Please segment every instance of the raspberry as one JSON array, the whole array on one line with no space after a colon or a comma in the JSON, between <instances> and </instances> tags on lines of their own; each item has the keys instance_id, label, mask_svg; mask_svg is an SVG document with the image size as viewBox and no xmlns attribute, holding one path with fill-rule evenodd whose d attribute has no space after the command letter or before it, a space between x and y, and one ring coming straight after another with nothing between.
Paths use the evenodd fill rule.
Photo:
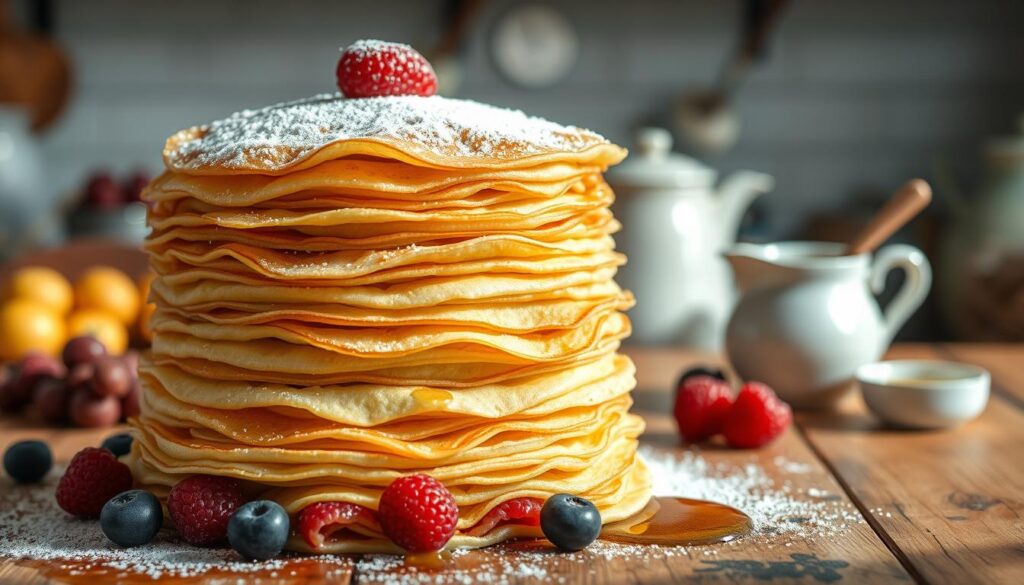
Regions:
<instances>
[{"instance_id":1,"label":"raspberry","mask_svg":"<svg viewBox=\"0 0 1024 585\"><path fill-rule=\"evenodd\" d=\"M396 479L381 495L378 508L378 518L383 532L396 544L411 553L441 550L454 534L458 518L458 509L453 496L439 481L427 475L417 474Z\"/></svg>"},{"instance_id":2,"label":"raspberry","mask_svg":"<svg viewBox=\"0 0 1024 585\"><path fill-rule=\"evenodd\" d=\"M730 446L742 448L755 448L766 444L782 434L792 421L792 415L790 407L776 396L773 390L763 383L755 382L747 382L742 388L724 421L722 431Z\"/></svg>"},{"instance_id":3,"label":"raspberry","mask_svg":"<svg viewBox=\"0 0 1024 585\"><path fill-rule=\"evenodd\" d=\"M684 379L678 387L674 407L674 414L680 433L687 442L697 442L708 438L720 432L723 420L733 403L732 391L729 385L720 379L704 374Z\"/></svg>"},{"instance_id":4,"label":"raspberry","mask_svg":"<svg viewBox=\"0 0 1024 585\"><path fill-rule=\"evenodd\" d=\"M345 97L354 98L405 95L431 96L436 93L437 78L430 64L423 56L408 45L372 40L360 40L344 49L336 69L337 83Z\"/></svg>"},{"instance_id":5,"label":"raspberry","mask_svg":"<svg viewBox=\"0 0 1024 585\"><path fill-rule=\"evenodd\" d=\"M513 523L528 526L538 526L540 522L540 513L544 503L540 499L523 497L506 501L493 508L475 525L465 533L474 536L483 536L500 524Z\"/></svg>"},{"instance_id":6,"label":"raspberry","mask_svg":"<svg viewBox=\"0 0 1024 585\"><path fill-rule=\"evenodd\" d=\"M133 481L130 469L123 463L119 462L108 449L90 447L82 450L74 456L56 488L56 498L59 506L68 513L81 518L97 518L106 502L118 494L131 488Z\"/></svg>"},{"instance_id":7,"label":"raspberry","mask_svg":"<svg viewBox=\"0 0 1024 585\"><path fill-rule=\"evenodd\" d=\"M311 548L317 549L334 533L343 529L348 525L358 522L373 525L377 524L372 511L362 506L341 502L318 502L308 506L301 511L298 520L298 533Z\"/></svg>"},{"instance_id":8,"label":"raspberry","mask_svg":"<svg viewBox=\"0 0 1024 585\"><path fill-rule=\"evenodd\" d=\"M230 478L205 475L197 475L186 478L175 485L168 494L167 505L170 518L178 532L185 541L196 546L209 546L225 541L227 533L227 527L230 517L245 501L238 482Z\"/></svg>"}]
</instances>

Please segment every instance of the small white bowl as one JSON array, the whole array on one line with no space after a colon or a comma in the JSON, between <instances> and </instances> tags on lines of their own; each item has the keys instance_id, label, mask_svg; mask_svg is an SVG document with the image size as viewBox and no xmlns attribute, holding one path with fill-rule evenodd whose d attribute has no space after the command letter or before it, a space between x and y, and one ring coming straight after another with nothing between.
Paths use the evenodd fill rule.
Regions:
<instances>
[{"instance_id":1,"label":"small white bowl","mask_svg":"<svg viewBox=\"0 0 1024 585\"><path fill-rule=\"evenodd\" d=\"M897 427L922 429L951 427L975 418L984 410L990 394L990 373L983 368L957 362L925 360L894 360L867 364L857 369L856 377L868 408L883 421Z\"/></svg>"}]
</instances>

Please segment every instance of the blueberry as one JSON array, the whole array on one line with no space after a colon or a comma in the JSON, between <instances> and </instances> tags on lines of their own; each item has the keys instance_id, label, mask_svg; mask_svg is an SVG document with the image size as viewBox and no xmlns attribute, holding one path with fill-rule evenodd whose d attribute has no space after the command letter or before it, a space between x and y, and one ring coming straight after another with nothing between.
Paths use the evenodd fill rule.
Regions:
<instances>
[{"instance_id":1,"label":"blueberry","mask_svg":"<svg viewBox=\"0 0 1024 585\"><path fill-rule=\"evenodd\" d=\"M117 457L126 455L130 452L133 440L132 436L127 433L122 433L108 436L103 442L101 447L109 450Z\"/></svg>"},{"instance_id":2,"label":"blueberry","mask_svg":"<svg viewBox=\"0 0 1024 585\"><path fill-rule=\"evenodd\" d=\"M726 381L728 380L721 369L698 366L687 370L679 377L676 388L681 387L685 381L689 378L697 376L708 376Z\"/></svg>"},{"instance_id":3,"label":"blueberry","mask_svg":"<svg viewBox=\"0 0 1024 585\"><path fill-rule=\"evenodd\" d=\"M129 490L114 496L103 506L100 516L101 529L106 537L119 546L132 547L149 543L161 529L163 521L163 511L159 500L151 493L144 490Z\"/></svg>"},{"instance_id":4,"label":"blueberry","mask_svg":"<svg viewBox=\"0 0 1024 585\"><path fill-rule=\"evenodd\" d=\"M247 559L258 560L266 560L274 557L280 553L288 539L290 524L287 512L277 503L267 500L257 500L242 505L230 517L227 530L228 540L233 549Z\"/></svg>"},{"instance_id":5,"label":"blueberry","mask_svg":"<svg viewBox=\"0 0 1024 585\"><path fill-rule=\"evenodd\" d=\"M548 540L564 551L578 551L584 549L598 537L602 524L600 513L593 503L581 497L560 493L549 497L542 508L540 515L541 529Z\"/></svg>"},{"instance_id":6,"label":"blueberry","mask_svg":"<svg viewBox=\"0 0 1024 585\"><path fill-rule=\"evenodd\" d=\"M15 443L9 447L4 455L3 464L8 475L18 483L35 483L40 481L52 467L53 460L51 451L46 443L36 440L26 440Z\"/></svg>"}]
</instances>

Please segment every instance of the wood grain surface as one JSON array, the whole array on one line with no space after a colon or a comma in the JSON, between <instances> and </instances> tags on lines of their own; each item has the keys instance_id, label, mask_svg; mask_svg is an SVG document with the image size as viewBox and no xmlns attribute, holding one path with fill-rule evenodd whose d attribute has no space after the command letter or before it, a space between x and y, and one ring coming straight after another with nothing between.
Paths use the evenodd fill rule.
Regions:
<instances>
[{"instance_id":1,"label":"wood grain surface","mask_svg":"<svg viewBox=\"0 0 1024 585\"><path fill-rule=\"evenodd\" d=\"M757 451L734 451L713 443L692 448L711 464L727 466L760 465L776 484L796 494L824 494L838 506L848 507L854 519L841 535L824 538L754 536L724 545L671 549L671 554L609 555L597 550L567 556L553 551L538 541L458 555L446 570L411 576L405 567L368 571L356 559L327 565L310 558L292 561L291 571L246 575L211 573L198 577L160 582L205 583L374 583L401 582L402 576L428 578L430 583L464 582L467 571L483 568L502 583L826 583L1024 583L1024 523L1021 519L1024 494L1024 413L1014 397L1024 396L1024 345L895 346L890 356L954 359L977 363L991 370L996 390L986 411L976 420L956 429L938 432L888 431L871 418L855 395L836 412L800 413L796 425L775 443ZM636 348L628 351L638 364L637 410L649 421L643 441L654 448L682 452L669 411L673 381L688 365L720 363L719 358L672 349ZM88 569L75 576L66 564L0 560L0 583L57 583L142 582L137 577ZM65 460L83 445L96 444L111 431L29 429L14 421L0 421L0 449L20 438L41 438L51 443L59 460ZM534 574L502 573L521 548L530 548L530 563L538 569ZM10 480L0 479L5 490Z\"/></svg>"},{"instance_id":2,"label":"wood grain surface","mask_svg":"<svg viewBox=\"0 0 1024 585\"><path fill-rule=\"evenodd\" d=\"M907 431L886 429L868 414L860 399L848 400L838 412L806 414L799 418L799 427L812 447L834 472L871 522L873 527L918 581L932 583L1024 583L1024 412L996 391L981 417L959 428L942 431ZM1021 392L1024 378L1006 376L1024 364L1024 352L1019 347L993 353L957 345L951 348L901 347L892 352L895 357L957 359L990 368L996 383L1011 392Z\"/></svg>"}]
</instances>

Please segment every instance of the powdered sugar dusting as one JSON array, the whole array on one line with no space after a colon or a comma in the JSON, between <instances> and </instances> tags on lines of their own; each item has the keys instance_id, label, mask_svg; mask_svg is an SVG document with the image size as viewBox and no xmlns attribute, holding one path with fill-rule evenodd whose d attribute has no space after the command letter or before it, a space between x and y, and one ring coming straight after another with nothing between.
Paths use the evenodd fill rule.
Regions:
<instances>
[{"instance_id":1,"label":"powdered sugar dusting","mask_svg":"<svg viewBox=\"0 0 1024 585\"><path fill-rule=\"evenodd\" d=\"M384 49L391 48L395 48L402 49L406 51L415 51L411 46L407 44L376 39L362 39L354 42L348 46L340 48L340 52L349 52L358 54L363 56L377 53Z\"/></svg>"},{"instance_id":2,"label":"powdered sugar dusting","mask_svg":"<svg viewBox=\"0 0 1024 585\"><path fill-rule=\"evenodd\" d=\"M640 449L653 473L655 494L707 499L735 506L752 517L755 531L749 536L726 544L698 547L665 547L596 542L578 554L555 553L542 540L513 543L476 551L454 551L448 568L433 571L405 566L402 558L390 555L308 557L288 556L261 563L244 562L232 550L195 548L177 539L170 530L161 532L152 544L133 549L118 548L104 538L97 522L74 520L57 508L54 498L55 474L43 486L12 486L7 479L0 493L0 558L48 561L52 570L102 575L104 579L121 575L153 578L216 575L225 581L256 576L272 579L291 576L309 577L308 568L315 567L317 577L354 572L359 582L384 583L507 583L525 579L555 583L566 582L566 573L576 574L594 570L596 558L642 563L674 556L708 559L755 542L762 548L786 549L802 541L840 536L854 525L864 522L852 505L829 493L827 486L796 488L788 480L774 481L766 469L753 463L739 465L710 462L697 452L681 453L644 446ZM784 478L787 473L807 473L802 464L778 457L771 462Z\"/></svg>"},{"instance_id":3,"label":"powdered sugar dusting","mask_svg":"<svg viewBox=\"0 0 1024 585\"><path fill-rule=\"evenodd\" d=\"M310 98L275 105L256 110L245 110L205 126L184 130L171 137L164 152L165 162L172 169L183 171L217 168L228 170L277 171L303 160L328 144L355 139L368 139L392 145L414 156L438 159L474 159L489 158L514 159L555 152L577 152L608 141L598 134L572 126L564 126L514 110L495 107L472 101L440 97L400 96L346 99L337 94L322 94Z\"/></svg>"}]
</instances>

